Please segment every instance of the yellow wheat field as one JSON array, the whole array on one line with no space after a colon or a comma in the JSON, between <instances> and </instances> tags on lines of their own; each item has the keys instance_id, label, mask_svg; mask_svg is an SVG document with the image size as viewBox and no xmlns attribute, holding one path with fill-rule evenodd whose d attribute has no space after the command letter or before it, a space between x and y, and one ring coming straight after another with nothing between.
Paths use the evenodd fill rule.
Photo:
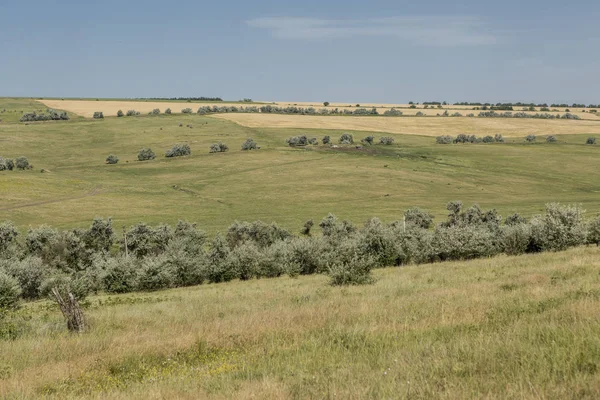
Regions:
<instances>
[{"instance_id":1,"label":"yellow wheat field","mask_svg":"<svg viewBox=\"0 0 600 400\"><path fill-rule=\"evenodd\" d=\"M540 135L585 134L600 134L600 121L574 120L561 120L490 118L417 117L371 117L349 116L319 116L297 115L263 114L218 114L213 117L229 120L244 126L255 128L316 128L321 129L352 130L422 135L426 136L455 135L460 133L475 134L479 136L499 133L507 137L522 137L529 134Z\"/></svg>"}]
</instances>

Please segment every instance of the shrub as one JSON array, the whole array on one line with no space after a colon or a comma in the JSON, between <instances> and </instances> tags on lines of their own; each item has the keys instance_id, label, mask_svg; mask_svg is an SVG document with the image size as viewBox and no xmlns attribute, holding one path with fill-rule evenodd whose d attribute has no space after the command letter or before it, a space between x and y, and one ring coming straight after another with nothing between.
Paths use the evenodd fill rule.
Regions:
<instances>
[{"instance_id":1,"label":"shrub","mask_svg":"<svg viewBox=\"0 0 600 400\"><path fill-rule=\"evenodd\" d=\"M158 227L154 228L144 223L139 223L126 232L126 236L121 243L123 245L121 248L128 251L132 255L140 259L152 255L158 255L164 252L164 251L173 237L172 229L167 225L159 225ZM125 238L127 242L127 246L125 248Z\"/></svg>"},{"instance_id":2,"label":"shrub","mask_svg":"<svg viewBox=\"0 0 600 400\"><path fill-rule=\"evenodd\" d=\"M168 108L165 110L165 114L169 114L168 115L172 114L172 112L170 108Z\"/></svg>"},{"instance_id":3,"label":"shrub","mask_svg":"<svg viewBox=\"0 0 600 400\"><path fill-rule=\"evenodd\" d=\"M181 112L184 114L190 114L192 113L192 109L190 108L185 108L184 110L183 108Z\"/></svg>"},{"instance_id":4,"label":"shrub","mask_svg":"<svg viewBox=\"0 0 600 400\"><path fill-rule=\"evenodd\" d=\"M588 139L587 137L586 144L591 145L595 145L596 143L596 138L594 137L589 137Z\"/></svg>"},{"instance_id":5,"label":"shrub","mask_svg":"<svg viewBox=\"0 0 600 400\"><path fill-rule=\"evenodd\" d=\"M255 141L251 138L249 138L242 144L241 149L245 151L250 150L254 150L259 148L259 147Z\"/></svg>"},{"instance_id":6,"label":"shrub","mask_svg":"<svg viewBox=\"0 0 600 400\"><path fill-rule=\"evenodd\" d=\"M364 138L360 141L364 144L371 145L373 145L374 141L374 136L368 136Z\"/></svg>"},{"instance_id":7,"label":"shrub","mask_svg":"<svg viewBox=\"0 0 600 400\"><path fill-rule=\"evenodd\" d=\"M104 274L102 278L102 284L105 291L109 293L126 293L134 291L137 285L137 267L135 259L122 257L109 258L103 266Z\"/></svg>"},{"instance_id":8,"label":"shrub","mask_svg":"<svg viewBox=\"0 0 600 400\"><path fill-rule=\"evenodd\" d=\"M16 279L13 278L0 270L0 311L13 309L17 307L19 303L19 298L21 294L21 289Z\"/></svg>"},{"instance_id":9,"label":"shrub","mask_svg":"<svg viewBox=\"0 0 600 400\"><path fill-rule=\"evenodd\" d=\"M331 104L330 103L326 101L326 102L323 103L324 106L327 107Z\"/></svg>"},{"instance_id":10,"label":"shrub","mask_svg":"<svg viewBox=\"0 0 600 400\"><path fill-rule=\"evenodd\" d=\"M236 277L233 270L232 272L228 267L226 261L231 251L225 240L218 234L212 241L208 255L208 266L206 272L206 276L209 281L213 283L226 282L230 281Z\"/></svg>"},{"instance_id":11,"label":"shrub","mask_svg":"<svg viewBox=\"0 0 600 400\"><path fill-rule=\"evenodd\" d=\"M95 112L94 111L93 118L96 119L103 119L104 117L103 112L99 111Z\"/></svg>"},{"instance_id":12,"label":"shrub","mask_svg":"<svg viewBox=\"0 0 600 400\"><path fill-rule=\"evenodd\" d=\"M16 279L22 291L22 297L26 299L36 299L40 297L41 293L42 284L48 276L50 272L47 266L43 264L42 259L38 257L28 257L20 261L13 259L8 265L7 271L9 275Z\"/></svg>"},{"instance_id":13,"label":"shrub","mask_svg":"<svg viewBox=\"0 0 600 400\"><path fill-rule=\"evenodd\" d=\"M402 116L403 114L403 112L394 108L392 108L392 109L384 111L384 116ZM417 108L415 107L417 106L413 107L411 108Z\"/></svg>"},{"instance_id":14,"label":"shrub","mask_svg":"<svg viewBox=\"0 0 600 400\"><path fill-rule=\"evenodd\" d=\"M13 160L12 159L8 159L1 157L0 158L0 171L9 170L13 170L15 165Z\"/></svg>"},{"instance_id":15,"label":"shrub","mask_svg":"<svg viewBox=\"0 0 600 400\"><path fill-rule=\"evenodd\" d=\"M308 143L312 145L317 145L319 144L317 139L313 137L308 139Z\"/></svg>"},{"instance_id":16,"label":"shrub","mask_svg":"<svg viewBox=\"0 0 600 400\"><path fill-rule=\"evenodd\" d=\"M557 140L555 136L554 136L551 135L547 137L546 140L547 143L553 143L557 142Z\"/></svg>"},{"instance_id":17,"label":"shrub","mask_svg":"<svg viewBox=\"0 0 600 400\"><path fill-rule=\"evenodd\" d=\"M140 112L139 112L135 110L128 110L126 114L126 116L136 116L140 115Z\"/></svg>"},{"instance_id":18,"label":"shrub","mask_svg":"<svg viewBox=\"0 0 600 400\"><path fill-rule=\"evenodd\" d=\"M151 115L159 115L160 113L160 109L156 108L157 109L153 109L151 113L153 114Z\"/></svg>"},{"instance_id":19,"label":"shrub","mask_svg":"<svg viewBox=\"0 0 600 400\"><path fill-rule=\"evenodd\" d=\"M339 141L339 143L342 144L354 144L353 137L350 133L344 133L340 136Z\"/></svg>"},{"instance_id":20,"label":"shrub","mask_svg":"<svg viewBox=\"0 0 600 400\"><path fill-rule=\"evenodd\" d=\"M505 219L505 225L510 226L516 225L523 224L527 222L527 219L521 216L517 213L510 215Z\"/></svg>"},{"instance_id":21,"label":"shrub","mask_svg":"<svg viewBox=\"0 0 600 400\"><path fill-rule=\"evenodd\" d=\"M117 164L119 160L120 159L116 156L111 154L106 159L106 164Z\"/></svg>"},{"instance_id":22,"label":"shrub","mask_svg":"<svg viewBox=\"0 0 600 400\"><path fill-rule=\"evenodd\" d=\"M165 153L165 157L176 157L187 156L191 154L191 149L189 145L187 144L176 144L169 150Z\"/></svg>"},{"instance_id":23,"label":"shrub","mask_svg":"<svg viewBox=\"0 0 600 400\"><path fill-rule=\"evenodd\" d=\"M517 255L525 253L528 249L531 241L531 229L529 225L525 223L520 223L518 224L511 224L503 227L500 240L502 249L507 255Z\"/></svg>"},{"instance_id":24,"label":"shrub","mask_svg":"<svg viewBox=\"0 0 600 400\"><path fill-rule=\"evenodd\" d=\"M504 143L505 141L502 134L495 134L494 139L496 142L500 143Z\"/></svg>"},{"instance_id":25,"label":"shrub","mask_svg":"<svg viewBox=\"0 0 600 400\"><path fill-rule=\"evenodd\" d=\"M23 156L19 157L15 160L15 167L20 170L31 169L33 168L32 164L31 166L27 158Z\"/></svg>"},{"instance_id":26,"label":"shrub","mask_svg":"<svg viewBox=\"0 0 600 400\"><path fill-rule=\"evenodd\" d=\"M226 152L227 152L229 148L228 147L227 145L221 142L213 144L211 144L209 153Z\"/></svg>"},{"instance_id":27,"label":"shrub","mask_svg":"<svg viewBox=\"0 0 600 400\"><path fill-rule=\"evenodd\" d=\"M333 257L333 261L327 265L327 269L330 280L330 284L334 286L357 285L369 284L374 282L371 272L374 263L372 259L361 253L355 241L348 240L343 242L336 251L336 257Z\"/></svg>"},{"instance_id":28,"label":"shrub","mask_svg":"<svg viewBox=\"0 0 600 400\"><path fill-rule=\"evenodd\" d=\"M155 153L149 148L142 148L138 153L138 161L143 161L155 159L156 157Z\"/></svg>"},{"instance_id":29,"label":"shrub","mask_svg":"<svg viewBox=\"0 0 600 400\"><path fill-rule=\"evenodd\" d=\"M287 139L286 138L286 143L291 147L301 146L305 146L309 144L309 139L304 135L300 136L294 136Z\"/></svg>"},{"instance_id":30,"label":"shrub","mask_svg":"<svg viewBox=\"0 0 600 400\"><path fill-rule=\"evenodd\" d=\"M123 117L125 115L122 110L118 110L117 115L117 117Z\"/></svg>"},{"instance_id":31,"label":"shrub","mask_svg":"<svg viewBox=\"0 0 600 400\"><path fill-rule=\"evenodd\" d=\"M161 256L157 257L151 258L146 258L142 261L141 266L137 272L137 289L144 291L151 291L165 289L172 286L174 279L173 272L168 268L166 268L165 258Z\"/></svg>"},{"instance_id":32,"label":"shrub","mask_svg":"<svg viewBox=\"0 0 600 400\"><path fill-rule=\"evenodd\" d=\"M413 207L405 211L404 214L405 221L408 227L412 226L424 229L430 229L433 225L433 220L434 216L427 211L421 209L417 207Z\"/></svg>"},{"instance_id":33,"label":"shrub","mask_svg":"<svg viewBox=\"0 0 600 400\"><path fill-rule=\"evenodd\" d=\"M546 211L544 215L536 217L531 221L532 237L532 246L534 250L549 251L560 251L572 247L584 244L587 236L586 227L583 221L583 215L584 211L579 207L570 205L564 206L557 203L551 203L546 205Z\"/></svg>"},{"instance_id":34,"label":"shrub","mask_svg":"<svg viewBox=\"0 0 600 400\"><path fill-rule=\"evenodd\" d=\"M491 143L495 142L494 137L493 137L489 135L488 135L484 137L483 137L482 141L484 142L482 143Z\"/></svg>"},{"instance_id":35,"label":"shrub","mask_svg":"<svg viewBox=\"0 0 600 400\"><path fill-rule=\"evenodd\" d=\"M417 117L421 117L426 115L422 112L420 111L415 114Z\"/></svg>"},{"instance_id":36,"label":"shrub","mask_svg":"<svg viewBox=\"0 0 600 400\"><path fill-rule=\"evenodd\" d=\"M330 144L330 142L331 140L329 135L327 135L323 137L322 142L324 144Z\"/></svg>"},{"instance_id":37,"label":"shrub","mask_svg":"<svg viewBox=\"0 0 600 400\"><path fill-rule=\"evenodd\" d=\"M225 269L229 271L229 274L238 278L241 280L248 280L257 276L258 269L262 256L262 255L255 244L246 242L235 248L230 252L225 262Z\"/></svg>"},{"instance_id":38,"label":"shrub","mask_svg":"<svg viewBox=\"0 0 600 400\"><path fill-rule=\"evenodd\" d=\"M591 244L595 244L600 247L600 215L593 220L590 223L588 229L588 243Z\"/></svg>"},{"instance_id":39,"label":"shrub","mask_svg":"<svg viewBox=\"0 0 600 400\"><path fill-rule=\"evenodd\" d=\"M436 137L436 143L439 144L451 144L455 141L454 140L451 136L447 135L444 135Z\"/></svg>"},{"instance_id":40,"label":"shrub","mask_svg":"<svg viewBox=\"0 0 600 400\"><path fill-rule=\"evenodd\" d=\"M289 275L294 276L301 274L303 275L317 273L326 271L322 254L323 250L323 242L317 238L311 237L292 238L289 242L288 247L289 252L287 262L287 271Z\"/></svg>"},{"instance_id":41,"label":"shrub","mask_svg":"<svg viewBox=\"0 0 600 400\"><path fill-rule=\"evenodd\" d=\"M14 225L10 222L4 222L0 224L0 258L11 258L7 256L13 255L16 249L14 249L17 245L18 232Z\"/></svg>"},{"instance_id":42,"label":"shrub","mask_svg":"<svg viewBox=\"0 0 600 400\"><path fill-rule=\"evenodd\" d=\"M525 140L530 143L535 142L536 140L536 136L531 134L527 136Z\"/></svg>"},{"instance_id":43,"label":"shrub","mask_svg":"<svg viewBox=\"0 0 600 400\"><path fill-rule=\"evenodd\" d=\"M381 137L379 141L380 144L387 145L392 145L394 142L394 138L390 137Z\"/></svg>"}]
</instances>

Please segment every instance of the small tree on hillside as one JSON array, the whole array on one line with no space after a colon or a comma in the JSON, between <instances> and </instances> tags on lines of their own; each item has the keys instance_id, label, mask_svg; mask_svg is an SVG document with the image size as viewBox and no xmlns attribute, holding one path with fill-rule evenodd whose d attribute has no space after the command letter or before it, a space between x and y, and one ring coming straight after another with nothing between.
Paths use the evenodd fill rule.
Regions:
<instances>
[{"instance_id":1,"label":"small tree on hillside","mask_svg":"<svg viewBox=\"0 0 600 400\"><path fill-rule=\"evenodd\" d=\"M249 138L242 144L241 149L246 151L249 150L255 150L260 148L255 141L251 138Z\"/></svg>"},{"instance_id":2,"label":"small tree on hillside","mask_svg":"<svg viewBox=\"0 0 600 400\"><path fill-rule=\"evenodd\" d=\"M156 156L154 152L149 148L143 148L139 151L138 156L138 160L141 161L151 160L156 158Z\"/></svg>"},{"instance_id":3,"label":"small tree on hillside","mask_svg":"<svg viewBox=\"0 0 600 400\"><path fill-rule=\"evenodd\" d=\"M119 160L120 159L116 156L111 154L106 159L106 164L117 164Z\"/></svg>"},{"instance_id":4,"label":"small tree on hillside","mask_svg":"<svg viewBox=\"0 0 600 400\"><path fill-rule=\"evenodd\" d=\"M96 119L103 119L104 117L103 112L99 111L95 112L94 111L93 118Z\"/></svg>"},{"instance_id":5,"label":"small tree on hillside","mask_svg":"<svg viewBox=\"0 0 600 400\"><path fill-rule=\"evenodd\" d=\"M123 117L124 115L123 111L122 110L118 110L117 115L117 117Z\"/></svg>"}]
</instances>

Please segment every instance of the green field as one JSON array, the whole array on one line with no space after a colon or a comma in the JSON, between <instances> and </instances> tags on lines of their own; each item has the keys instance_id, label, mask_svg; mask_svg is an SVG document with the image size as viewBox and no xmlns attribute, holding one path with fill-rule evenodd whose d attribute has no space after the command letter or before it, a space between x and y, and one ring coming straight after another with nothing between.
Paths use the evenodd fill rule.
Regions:
<instances>
[{"instance_id":1,"label":"green field","mask_svg":"<svg viewBox=\"0 0 600 400\"><path fill-rule=\"evenodd\" d=\"M374 146L363 149L317 146L290 149L284 142L287 137L302 134L319 138L328 134L336 141L343 130L247 128L220 119L195 115L147 116L92 120L75 116L69 122L17 123L22 111L43 110L44 106L32 100L1 99L0 108L8 111L0 115L0 156L14 158L23 155L35 166L31 171L0 172L0 220L11 220L22 229L43 224L64 228L88 226L94 216L112 217L118 227L142 221L176 223L180 218L196 222L210 233L224 229L236 219L275 221L296 232L308 218L318 220L330 212L359 224L376 215L386 222L400 218L403 210L411 206L428 208L439 217L445 214L445 203L459 199L468 204L477 203L486 208L496 208L504 215L515 212L530 215L542 211L546 202L580 203L592 215L600 212L600 178L598 174L600 146L584 145L587 135L558 135L558 143L546 145L544 136L535 144L525 144L522 138L509 138L505 144L437 145L432 137L389 134L397 140L393 146ZM165 160L164 151L180 141L190 143L192 157ZM158 155L156 161L136 162L138 149L149 145ZM223 154L208 154L209 144L223 140L231 150ZM239 147L248 136L254 138L262 149L244 153ZM111 153L120 157L119 165L105 165L104 160ZM356 140L371 134L367 132L352 132Z\"/></svg>"},{"instance_id":2,"label":"green field","mask_svg":"<svg viewBox=\"0 0 600 400\"><path fill-rule=\"evenodd\" d=\"M30 329L15 341L0 341L0 397L4 399L52 398L135 399L207 398L268 399L296 398L329 399L398 398L592 399L600 397L600 323L597 315L600 298L600 252L599 248L576 248L562 253L550 253L378 270L374 272L379 281L372 285L344 288L330 287L325 276L271 279L211 285L142 294L90 297L86 310L92 329L84 335L67 334L57 306L45 301L27 304L21 311Z\"/></svg>"}]
</instances>

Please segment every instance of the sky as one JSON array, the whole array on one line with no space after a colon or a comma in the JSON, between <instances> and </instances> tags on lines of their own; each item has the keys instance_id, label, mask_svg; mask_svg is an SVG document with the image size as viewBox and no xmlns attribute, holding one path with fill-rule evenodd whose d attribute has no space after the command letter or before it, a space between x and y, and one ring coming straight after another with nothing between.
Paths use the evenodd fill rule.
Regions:
<instances>
[{"instance_id":1,"label":"sky","mask_svg":"<svg viewBox=\"0 0 600 400\"><path fill-rule=\"evenodd\" d=\"M249 98L266 101L372 102L391 103L434 101L585 103L600 103L600 5L597 1L583 0L576 2L545 0L489 2L484 0L455 2L446 0L412 1L385 0L299 1L160 1L123 0L115 1L57 0L52 2L35 0L17 1L0 0L0 96L109 98L215 96L230 100Z\"/></svg>"}]
</instances>

